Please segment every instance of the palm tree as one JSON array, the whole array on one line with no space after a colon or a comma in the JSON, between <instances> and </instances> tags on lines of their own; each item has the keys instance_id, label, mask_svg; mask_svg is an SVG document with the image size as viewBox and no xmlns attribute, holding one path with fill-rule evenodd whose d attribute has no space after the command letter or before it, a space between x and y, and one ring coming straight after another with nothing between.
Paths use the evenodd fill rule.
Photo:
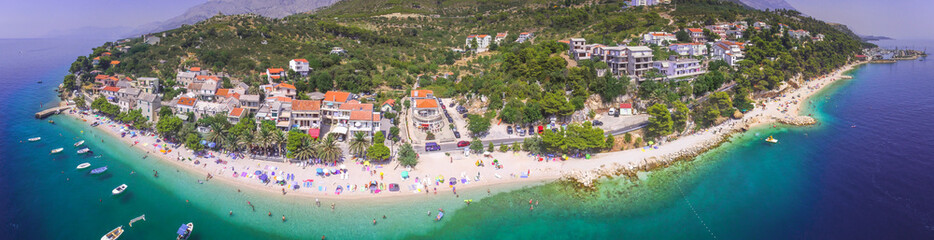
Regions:
<instances>
[{"instance_id":1,"label":"palm tree","mask_svg":"<svg viewBox=\"0 0 934 240\"><path fill-rule=\"evenodd\" d=\"M283 157L285 156L282 152L283 147L287 141L287 140L284 135L281 131L273 131L270 136L270 142L271 146L275 148L278 154Z\"/></svg>"},{"instance_id":2,"label":"palm tree","mask_svg":"<svg viewBox=\"0 0 934 240\"><path fill-rule=\"evenodd\" d=\"M263 154L268 156L268 152L267 151L270 145L269 139L271 134L269 132L264 130L259 130L261 131L257 131L254 137L254 141L253 142L255 146L261 149Z\"/></svg>"},{"instance_id":3,"label":"palm tree","mask_svg":"<svg viewBox=\"0 0 934 240\"><path fill-rule=\"evenodd\" d=\"M243 148L244 147L248 149L249 149L253 146L253 142L252 144L254 134L251 132L244 132L244 133L236 138L236 143L239 147Z\"/></svg>"},{"instance_id":4,"label":"palm tree","mask_svg":"<svg viewBox=\"0 0 934 240\"><path fill-rule=\"evenodd\" d=\"M209 142L213 142L220 146L223 141L225 132L219 124L210 124L211 132L207 134L205 139Z\"/></svg>"},{"instance_id":5,"label":"palm tree","mask_svg":"<svg viewBox=\"0 0 934 240\"><path fill-rule=\"evenodd\" d=\"M224 136L221 143L219 143L223 149L233 152L238 151L239 147L240 147L237 143L237 137L233 135L225 135Z\"/></svg>"},{"instance_id":6,"label":"palm tree","mask_svg":"<svg viewBox=\"0 0 934 240\"><path fill-rule=\"evenodd\" d=\"M365 135L363 132L357 132L354 136L349 145L349 149L352 154L359 157L359 156L363 155L367 148L370 143L366 140Z\"/></svg>"},{"instance_id":7,"label":"palm tree","mask_svg":"<svg viewBox=\"0 0 934 240\"><path fill-rule=\"evenodd\" d=\"M319 146L318 152L319 158L320 158L326 161L337 162L342 154L342 150L338 146L335 139L332 135L328 135L324 140Z\"/></svg>"},{"instance_id":8,"label":"palm tree","mask_svg":"<svg viewBox=\"0 0 934 240\"><path fill-rule=\"evenodd\" d=\"M307 138L305 138L293 154L297 160L306 160L314 157L316 153L315 145L313 141Z\"/></svg>"}]
</instances>

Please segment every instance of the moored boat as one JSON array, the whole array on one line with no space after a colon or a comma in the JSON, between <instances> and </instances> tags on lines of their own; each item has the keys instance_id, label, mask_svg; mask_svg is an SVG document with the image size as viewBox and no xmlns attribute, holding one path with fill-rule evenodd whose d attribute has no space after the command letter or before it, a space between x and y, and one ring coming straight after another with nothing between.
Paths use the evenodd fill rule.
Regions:
<instances>
[{"instance_id":1,"label":"moored boat","mask_svg":"<svg viewBox=\"0 0 934 240\"><path fill-rule=\"evenodd\" d=\"M53 154L58 153L64 150L62 149L64 148L58 148L51 150L50 154Z\"/></svg>"},{"instance_id":2,"label":"moored boat","mask_svg":"<svg viewBox=\"0 0 934 240\"><path fill-rule=\"evenodd\" d=\"M89 172L91 174L99 174L105 172L107 170L107 166L105 166L103 167L94 169Z\"/></svg>"},{"instance_id":3,"label":"moored boat","mask_svg":"<svg viewBox=\"0 0 934 240\"><path fill-rule=\"evenodd\" d=\"M440 221L443 217L444 216L444 212L443 211L439 211L436 218L436 221Z\"/></svg>"},{"instance_id":4,"label":"moored boat","mask_svg":"<svg viewBox=\"0 0 934 240\"><path fill-rule=\"evenodd\" d=\"M74 146L77 147L83 145L85 142L85 140L81 140L81 141L75 143Z\"/></svg>"},{"instance_id":5,"label":"moored boat","mask_svg":"<svg viewBox=\"0 0 934 240\"><path fill-rule=\"evenodd\" d=\"M771 136L770 136L766 139L764 140L767 142L772 143L776 143L779 141Z\"/></svg>"},{"instance_id":6,"label":"moored boat","mask_svg":"<svg viewBox=\"0 0 934 240\"><path fill-rule=\"evenodd\" d=\"M90 149L85 147L85 148L80 149L76 152L79 154L82 154L90 152Z\"/></svg>"},{"instance_id":7,"label":"moored boat","mask_svg":"<svg viewBox=\"0 0 934 240\"><path fill-rule=\"evenodd\" d=\"M90 167L91 164L86 162L81 164L80 164L75 168L79 170L81 169L85 169L89 167Z\"/></svg>"},{"instance_id":8,"label":"moored boat","mask_svg":"<svg viewBox=\"0 0 934 240\"><path fill-rule=\"evenodd\" d=\"M34 138L29 138L28 141L33 142L35 142L41 140L41 137L32 137Z\"/></svg>"},{"instance_id":9,"label":"moored boat","mask_svg":"<svg viewBox=\"0 0 934 240\"><path fill-rule=\"evenodd\" d=\"M122 234L124 231L122 227L124 226L120 226L105 234L107 235L102 236L101 240L115 240L119 238Z\"/></svg>"},{"instance_id":10,"label":"moored boat","mask_svg":"<svg viewBox=\"0 0 934 240\"><path fill-rule=\"evenodd\" d=\"M117 195L121 193L126 190L128 186L125 184L121 184L121 185L112 190L112 194L115 195Z\"/></svg>"},{"instance_id":11,"label":"moored boat","mask_svg":"<svg viewBox=\"0 0 934 240\"><path fill-rule=\"evenodd\" d=\"M189 223L181 225L178 230L177 232L178 236L177 235L177 240L187 240L190 236L193 230L193 223L189 222Z\"/></svg>"}]
</instances>

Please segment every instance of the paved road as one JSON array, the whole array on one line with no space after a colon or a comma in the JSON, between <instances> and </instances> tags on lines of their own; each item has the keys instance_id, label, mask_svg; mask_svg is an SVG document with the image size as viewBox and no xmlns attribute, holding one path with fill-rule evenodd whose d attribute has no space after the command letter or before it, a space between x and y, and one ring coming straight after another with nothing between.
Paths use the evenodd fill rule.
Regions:
<instances>
[{"instance_id":1,"label":"paved road","mask_svg":"<svg viewBox=\"0 0 934 240\"><path fill-rule=\"evenodd\" d=\"M490 140L485 140L481 139L485 147L492 142L497 149L502 144L511 144L515 142L520 142L524 141L525 137L518 137L518 135L514 135L517 137L510 138ZM643 128L647 126L648 122L642 122L637 124L624 127L619 129L612 130L605 132L608 134L617 135L632 131ZM457 142L462 141L471 141L471 138L464 138L458 139L454 142L444 143L439 144L441 148L440 152L464 151L463 150L464 147L457 148ZM418 153L424 153L425 149L424 144L420 144L413 146Z\"/></svg>"}]
</instances>

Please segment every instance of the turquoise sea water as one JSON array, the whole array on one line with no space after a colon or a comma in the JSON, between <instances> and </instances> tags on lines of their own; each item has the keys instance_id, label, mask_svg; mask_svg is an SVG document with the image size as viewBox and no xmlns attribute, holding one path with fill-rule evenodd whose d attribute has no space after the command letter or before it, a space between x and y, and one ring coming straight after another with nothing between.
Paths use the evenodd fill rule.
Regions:
<instances>
[{"instance_id":1,"label":"turquoise sea water","mask_svg":"<svg viewBox=\"0 0 934 240\"><path fill-rule=\"evenodd\" d=\"M863 66L850 73L856 78L835 84L816 97L809 111L819 119L822 125L802 128L764 126L735 137L732 142L690 161L643 175L639 181L617 178L602 181L595 192L581 192L559 182L488 195L483 188L461 193L461 198L443 195L384 201L362 200L338 202L336 211L332 212L326 199L319 209L312 199L247 191L237 193L237 188L217 183L197 184L200 174L177 172L175 167L152 158L143 160L141 152L117 144L119 140L103 136L82 123L63 116L55 116L56 126L30 118L40 103L49 104L54 101L53 83L57 85L74 56L85 54L101 41L0 40L0 81L10 87L0 89L0 124L0 170L0 205L0 231L14 239L93 239L143 213L149 219L126 229L125 239L163 239L172 237L179 224L195 222L195 239L317 239L324 235L331 239L616 239L626 238L681 239L892 238L932 238L934 208L925 203L934 201L932 166L934 99L934 66L927 61ZM111 168L103 175L94 177L73 169L82 161ZM77 156L71 144L83 138L99 158ZM448 213L444 220L436 223L425 212L443 207ZM123 182L131 186L121 197L111 197L109 191ZM776 145L763 144L761 138L772 134L782 142ZM39 143L20 143L32 135L44 138ZM48 151L59 146L66 149L62 154L49 156ZM462 205L465 198L476 199L468 208ZM245 201L251 201L258 209L253 213ZM530 212L529 198L539 202ZM152 178L152 169L160 172L160 178ZM378 225L371 224L372 218L380 218ZM284 213L289 221L280 221Z\"/></svg>"}]
</instances>

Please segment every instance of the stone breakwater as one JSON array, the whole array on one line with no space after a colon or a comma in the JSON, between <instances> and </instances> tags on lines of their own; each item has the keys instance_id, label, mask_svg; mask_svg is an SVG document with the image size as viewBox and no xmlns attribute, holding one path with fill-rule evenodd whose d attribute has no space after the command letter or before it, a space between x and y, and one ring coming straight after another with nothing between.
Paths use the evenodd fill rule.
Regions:
<instances>
[{"instance_id":1,"label":"stone breakwater","mask_svg":"<svg viewBox=\"0 0 934 240\"><path fill-rule=\"evenodd\" d=\"M732 135L738 133L744 132L755 125L762 124L766 124L776 122L789 125L800 126L804 126L816 124L816 119L808 116L784 117L786 118L758 116L730 124L729 129L713 138L672 153L654 157L645 158L637 165L615 163L605 164L596 169L584 170L577 170L564 173L562 180L578 185L582 189L593 189L597 180L603 177L610 178L620 176L626 176L632 178L636 177L637 172L644 171L650 171L668 166L678 161L689 161L706 152L719 146L724 143L729 142ZM726 123L722 126L727 127Z\"/></svg>"},{"instance_id":2,"label":"stone breakwater","mask_svg":"<svg viewBox=\"0 0 934 240\"><path fill-rule=\"evenodd\" d=\"M588 170L577 170L565 173L562 179L569 182L575 183L582 189L592 189L599 178L606 177L610 178L618 176L625 176L634 178L638 172L650 171L668 166L678 161L691 160L709 150L717 147L721 144L729 141L730 134L723 134L716 138L702 142L676 152L654 157L645 158L637 165L614 163L601 165L600 168ZM738 133L738 130L733 131Z\"/></svg>"}]
</instances>

